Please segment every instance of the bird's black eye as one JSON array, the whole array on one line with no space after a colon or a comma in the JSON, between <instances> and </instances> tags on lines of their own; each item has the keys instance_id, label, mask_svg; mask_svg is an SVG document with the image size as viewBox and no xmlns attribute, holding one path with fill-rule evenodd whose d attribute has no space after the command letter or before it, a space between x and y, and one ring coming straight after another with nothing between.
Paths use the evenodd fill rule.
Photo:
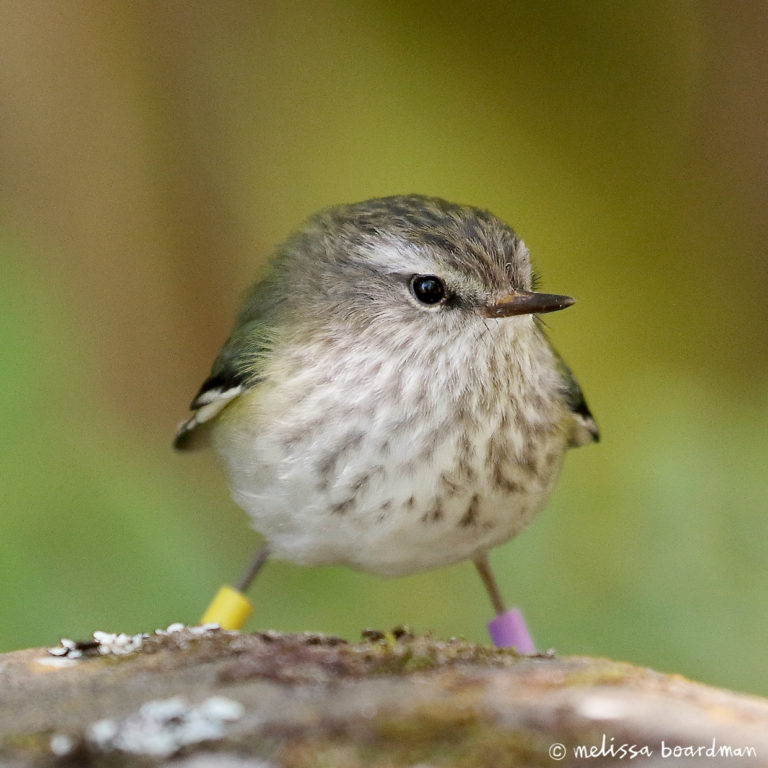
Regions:
<instances>
[{"instance_id":1,"label":"bird's black eye","mask_svg":"<svg viewBox=\"0 0 768 768\"><path fill-rule=\"evenodd\" d=\"M410 286L413 294L416 299L423 304L432 305L437 304L444 300L446 296L446 288L441 279L433 275L415 275L411 280Z\"/></svg>"}]
</instances>

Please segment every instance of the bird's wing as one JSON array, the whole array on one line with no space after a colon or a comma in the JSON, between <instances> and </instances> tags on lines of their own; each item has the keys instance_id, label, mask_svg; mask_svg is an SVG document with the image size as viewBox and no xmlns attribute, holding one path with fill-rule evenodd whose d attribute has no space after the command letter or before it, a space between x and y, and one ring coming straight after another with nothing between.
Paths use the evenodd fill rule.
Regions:
<instances>
[{"instance_id":1,"label":"bird's wing","mask_svg":"<svg viewBox=\"0 0 768 768\"><path fill-rule=\"evenodd\" d=\"M573 415L574 421L570 442L571 447L581 446L593 442L598 442L600 438L598 425L587 404L582 390L574 375L564 360L551 343L549 342L561 379L563 386L562 390L566 404Z\"/></svg>"},{"instance_id":2,"label":"bird's wing","mask_svg":"<svg viewBox=\"0 0 768 768\"><path fill-rule=\"evenodd\" d=\"M257 385L263 378L259 372L262 367L262 361L270 346L266 329L257 319L239 323L214 362L209 376L203 383L191 404L192 416L179 425L173 444L177 450L187 450L204 445L209 426L222 410L243 392Z\"/></svg>"}]
</instances>

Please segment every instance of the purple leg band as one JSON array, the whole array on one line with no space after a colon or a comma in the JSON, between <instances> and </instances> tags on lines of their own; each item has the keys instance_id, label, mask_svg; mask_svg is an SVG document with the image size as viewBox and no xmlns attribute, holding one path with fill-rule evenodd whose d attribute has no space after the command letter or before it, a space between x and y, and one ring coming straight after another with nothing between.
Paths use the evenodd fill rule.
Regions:
<instances>
[{"instance_id":1,"label":"purple leg band","mask_svg":"<svg viewBox=\"0 0 768 768\"><path fill-rule=\"evenodd\" d=\"M497 617L487 625L493 643L498 647L515 647L518 653L527 654L535 653L536 649L521 612L517 609L510 609Z\"/></svg>"}]
</instances>

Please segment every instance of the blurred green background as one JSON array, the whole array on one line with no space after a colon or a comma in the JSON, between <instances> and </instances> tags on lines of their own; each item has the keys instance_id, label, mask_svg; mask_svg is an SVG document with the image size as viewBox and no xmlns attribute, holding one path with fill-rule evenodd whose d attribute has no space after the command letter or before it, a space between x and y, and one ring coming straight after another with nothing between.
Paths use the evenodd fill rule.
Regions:
<instances>
[{"instance_id":1,"label":"blurred green background","mask_svg":"<svg viewBox=\"0 0 768 768\"><path fill-rule=\"evenodd\" d=\"M194 622L218 585L239 575L258 540L232 501L211 454L175 455L169 447L173 433L231 325L238 300L276 244L307 215L329 204L394 193L421 192L489 208L514 226L527 242L548 290L576 295L578 306L548 319L554 340L578 375L603 431L601 445L571 452L555 496L530 532L493 553L493 561L506 595L523 608L540 647L623 659L734 688L768 695L768 323L764 306L768 285L768 97L768 5L764 2L317 2L31 2L0 5L0 253L0 435L0 651L89 635L92 630L146 632L175 620ZM317 630L356 638L362 628L411 624L416 630L483 640L491 608L469 563L394 581L338 569L305 569L273 562L257 583L250 629Z\"/></svg>"}]
</instances>

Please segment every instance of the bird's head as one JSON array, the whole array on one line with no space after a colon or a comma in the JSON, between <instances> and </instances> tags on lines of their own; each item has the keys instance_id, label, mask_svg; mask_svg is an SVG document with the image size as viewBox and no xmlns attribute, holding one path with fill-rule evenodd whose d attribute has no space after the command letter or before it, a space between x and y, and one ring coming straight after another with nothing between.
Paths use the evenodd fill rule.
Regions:
<instances>
[{"instance_id":1,"label":"bird's head","mask_svg":"<svg viewBox=\"0 0 768 768\"><path fill-rule=\"evenodd\" d=\"M343 323L360 332L374 325L378 333L403 334L416 327L425 327L436 333L451 332L492 319L535 315L560 310L574 303L571 297L536 292L528 249L507 224L485 210L418 195L381 198L332 208L315 215L283 248L282 267L298 311L309 313L321 322Z\"/></svg>"}]
</instances>

